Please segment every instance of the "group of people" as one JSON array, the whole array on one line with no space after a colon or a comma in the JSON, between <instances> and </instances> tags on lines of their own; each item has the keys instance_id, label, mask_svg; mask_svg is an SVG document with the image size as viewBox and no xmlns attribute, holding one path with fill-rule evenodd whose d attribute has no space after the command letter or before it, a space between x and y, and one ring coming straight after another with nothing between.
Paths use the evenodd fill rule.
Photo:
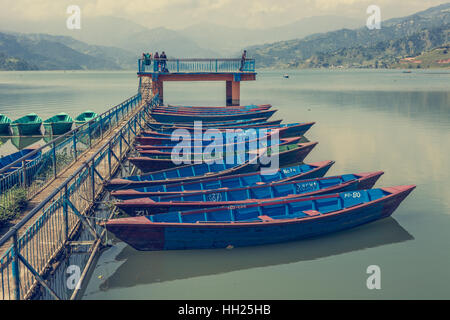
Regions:
<instances>
[{"instance_id":1,"label":"group of people","mask_svg":"<svg viewBox=\"0 0 450 320\"><path fill-rule=\"evenodd\" d=\"M142 56L142 61L143 59L145 65L149 66L151 65L151 61L154 60L154 71L169 72L167 68L167 57L164 51L163 51L160 56L157 51L155 53L153 57L152 58L152 53L143 53ZM246 58L247 51L245 49L241 57L241 64L239 70L239 71L243 71L245 66Z\"/></svg>"},{"instance_id":2,"label":"group of people","mask_svg":"<svg viewBox=\"0 0 450 320\"><path fill-rule=\"evenodd\" d=\"M154 60L154 63L155 71L168 72L167 67L167 57L164 51L163 51L160 56L157 51L152 57L152 53L143 53L142 56L143 62L144 60L145 65L149 66L151 65L151 61Z\"/></svg>"}]
</instances>

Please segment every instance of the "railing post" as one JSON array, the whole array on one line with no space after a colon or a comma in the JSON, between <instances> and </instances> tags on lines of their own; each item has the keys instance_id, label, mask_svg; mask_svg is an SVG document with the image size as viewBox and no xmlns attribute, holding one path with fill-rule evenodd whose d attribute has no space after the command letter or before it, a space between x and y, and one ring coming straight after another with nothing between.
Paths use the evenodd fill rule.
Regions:
<instances>
[{"instance_id":1,"label":"railing post","mask_svg":"<svg viewBox=\"0 0 450 320\"><path fill-rule=\"evenodd\" d=\"M90 149L92 145L91 136L91 120L88 124L88 129L89 143L89 147Z\"/></svg>"},{"instance_id":2,"label":"railing post","mask_svg":"<svg viewBox=\"0 0 450 320\"><path fill-rule=\"evenodd\" d=\"M77 151L76 142L77 138L76 140L76 135L78 131L79 130L75 131L74 130L73 137L73 149L75 161L77 160Z\"/></svg>"},{"instance_id":3,"label":"railing post","mask_svg":"<svg viewBox=\"0 0 450 320\"><path fill-rule=\"evenodd\" d=\"M23 180L23 187L25 187L26 188L28 184L27 171L26 164L26 160L22 160L22 164Z\"/></svg>"},{"instance_id":4,"label":"railing post","mask_svg":"<svg viewBox=\"0 0 450 320\"><path fill-rule=\"evenodd\" d=\"M54 141L52 144L52 152L54 168L54 176L56 179L57 173L57 169L56 152L56 145Z\"/></svg>"},{"instance_id":5,"label":"railing post","mask_svg":"<svg viewBox=\"0 0 450 320\"><path fill-rule=\"evenodd\" d=\"M100 117L100 129L101 139L103 139L103 119L105 118Z\"/></svg>"},{"instance_id":6,"label":"railing post","mask_svg":"<svg viewBox=\"0 0 450 320\"><path fill-rule=\"evenodd\" d=\"M123 130L120 130L119 143L119 149L120 159L122 159L122 148L123 140L122 142L123 138Z\"/></svg>"},{"instance_id":7,"label":"railing post","mask_svg":"<svg viewBox=\"0 0 450 320\"><path fill-rule=\"evenodd\" d=\"M111 142L109 142L108 145L108 164L109 174L109 178L111 178L112 173L111 156Z\"/></svg>"},{"instance_id":8,"label":"railing post","mask_svg":"<svg viewBox=\"0 0 450 320\"><path fill-rule=\"evenodd\" d=\"M18 233L17 229L16 229L13 234L12 258L12 275L14 282L14 296L15 300L20 300L20 281L19 264L19 260L18 237Z\"/></svg>"},{"instance_id":9,"label":"railing post","mask_svg":"<svg viewBox=\"0 0 450 320\"><path fill-rule=\"evenodd\" d=\"M92 200L94 203L95 199L95 173L94 169L95 163L94 158L91 162L91 180L92 196Z\"/></svg>"},{"instance_id":10,"label":"railing post","mask_svg":"<svg viewBox=\"0 0 450 320\"><path fill-rule=\"evenodd\" d=\"M67 202L69 198L68 194L67 183L64 187L63 206L63 219L64 237L65 241L68 241L69 234L68 217L68 207Z\"/></svg>"}]
</instances>

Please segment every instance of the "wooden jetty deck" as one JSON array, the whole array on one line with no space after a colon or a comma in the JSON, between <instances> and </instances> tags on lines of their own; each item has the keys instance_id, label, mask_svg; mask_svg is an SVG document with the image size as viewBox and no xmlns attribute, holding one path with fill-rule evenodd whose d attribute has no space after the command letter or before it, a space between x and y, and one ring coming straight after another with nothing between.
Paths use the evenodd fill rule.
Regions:
<instances>
[{"instance_id":1,"label":"wooden jetty deck","mask_svg":"<svg viewBox=\"0 0 450 320\"><path fill-rule=\"evenodd\" d=\"M0 239L0 300L21 299L33 299L42 289L55 299L61 298L48 284L46 280L56 269L59 261L75 246L88 246L90 255L88 263L83 269L81 280L85 277L93 260L103 243L105 230L95 222L102 217L97 217L94 210L104 192L104 183L115 175L132 147L134 139L151 119L151 107L163 103L163 81L226 81L226 105L239 105L240 81L255 80L255 63L253 59L172 59L166 61L168 70L159 70L158 63L152 67L140 58L138 62L139 93L85 124L50 142L35 151L42 153L34 161L27 161L26 157L32 156L33 152L0 170L0 174L13 165L20 167L15 174L0 179L0 201L8 201L10 196L9 185L18 185L27 191L29 202L29 206L14 223L10 229L4 231ZM81 229L89 232L92 240L77 241ZM78 286L72 293L71 299L76 298L80 291Z\"/></svg>"},{"instance_id":2,"label":"wooden jetty deck","mask_svg":"<svg viewBox=\"0 0 450 320\"><path fill-rule=\"evenodd\" d=\"M89 136L89 141L83 140L81 135L75 139L75 145L65 143L65 155L69 145L75 157L69 165L58 167L58 141L51 144L48 153L53 154L52 169L54 175L43 183L27 185L29 192L29 205L9 230L5 230L0 242L0 299L26 299L32 297L37 287L45 287L55 298L59 298L46 284L45 277L52 272L56 258L72 245L89 245L92 252L98 250L103 239L97 227L87 219L103 191L104 181L114 176L125 157L132 147L134 139L149 119L149 110L153 98L150 81L144 81L136 98L127 100L117 112L108 114L111 119L105 120L104 125L96 135ZM94 240L83 243L73 242L82 225L92 233ZM85 149L75 150L83 144L77 144L79 138L87 145ZM31 175L31 168L24 172ZM96 124L95 128L99 128L103 124Z\"/></svg>"}]
</instances>

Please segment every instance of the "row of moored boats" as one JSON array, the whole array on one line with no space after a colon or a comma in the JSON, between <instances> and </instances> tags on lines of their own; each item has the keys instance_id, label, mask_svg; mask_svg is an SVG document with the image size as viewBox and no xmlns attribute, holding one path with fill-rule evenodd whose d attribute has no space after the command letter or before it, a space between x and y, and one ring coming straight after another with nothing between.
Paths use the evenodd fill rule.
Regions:
<instances>
[{"instance_id":1,"label":"row of moored boats","mask_svg":"<svg viewBox=\"0 0 450 320\"><path fill-rule=\"evenodd\" d=\"M14 136L41 135L41 126L43 126L46 134L55 135L61 135L68 132L72 129L73 123L76 126L80 126L98 117L97 113L88 110L78 115L74 120L68 114L63 112L44 120L35 113L30 113L13 121L4 114L0 114L0 135L7 135L11 134Z\"/></svg>"},{"instance_id":2,"label":"row of moored boats","mask_svg":"<svg viewBox=\"0 0 450 320\"><path fill-rule=\"evenodd\" d=\"M153 122L136 139L136 149L139 154L128 159L141 170L142 174L110 180L107 186L115 200L115 205L130 216L122 218L112 219L104 223L108 230L137 250L149 250L221 248L267 244L313 237L354 227L390 216L407 195L414 189L414 185L373 188L383 171L347 173L325 176L335 161L303 162L318 142L305 142L303 136L315 123L296 123L284 124L277 120L269 120L276 111L269 104L230 107L158 106L152 109ZM175 163L173 155L181 140L183 141L184 163ZM202 141L199 131L205 134L213 132L216 139L215 149L210 148L211 141ZM274 168L263 159L278 159L278 165ZM232 129L243 129L231 137L227 135ZM259 133L255 136L249 135L250 129ZM174 130L180 140L173 141ZM197 126L197 121L202 121L201 131Z\"/></svg>"}]
</instances>

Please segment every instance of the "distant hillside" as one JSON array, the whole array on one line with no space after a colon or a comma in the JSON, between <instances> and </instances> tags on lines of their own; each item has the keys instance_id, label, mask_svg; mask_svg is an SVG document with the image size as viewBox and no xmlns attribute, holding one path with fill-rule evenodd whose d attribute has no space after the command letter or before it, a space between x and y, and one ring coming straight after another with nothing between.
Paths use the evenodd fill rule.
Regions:
<instances>
[{"instance_id":1,"label":"distant hillside","mask_svg":"<svg viewBox=\"0 0 450 320\"><path fill-rule=\"evenodd\" d=\"M132 52L135 57L139 56L144 52L165 51L169 57L214 57L219 55L219 50L215 50L207 45L203 46L199 44L195 41L179 32L162 27L154 28L148 28L129 20L117 17L107 16L102 16L91 18L86 17L82 19L81 29L77 30L70 30L65 27L65 16L46 21L4 21L0 19L0 29L25 33L38 33L54 36L64 36L69 37L74 40L78 40L86 45L113 47L117 49L119 48L128 52ZM134 61L133 68L137 65Z\"/></svg>"},{"instance_id":2,"label":"distant hillside","mask_svg":"<svg viewBox=\"0 0 450 320\"><path fill-rule=\"evenodd\" d=\"M423 53L417 56L410 57L402 59L396 64L394 64L390 67L397 68L405 68L409 69L416 68L450 68L450 44L445 45Z\"/></svg>"},{"instance_id":3,"label":"distant hillside","mask_svg":"<svg viewBox=\"0 0 450 320\"><path fill-rule=\"evenodd\" d=\"M364 25L365 21L348 17L338 16L317 16L305 18L285 25L277 27L270 27L254 29L246 28L239 26L225 26L208 23L198 23L178 31L180 33L187 38L191 39L204 48L211 48L218 52L224 56L240 55L242 48L263 43L270 43L276 41L294 39L321 32L325 32L345 28L356 28Z\"/></svg>"},{"instance_id":4,"label":"distant hillside","mask_svg":"<svg viewBox=\"0 0 450 320\"><path fill-rule=\"evenodd\" d=\"M0 33L0 53L5 57L0 64L0 70L77 70L92 69L101 70L134 68L137 56L130 52L121 49L98 46L91 46L68 37L54 36L39 34Z\"/></svg>"},{"instance_id":5,"label":"distant hillside","mask_svg":"<svg viewBox=\"0 0 450 320\"><path fill-rule=\"evenodd\" d=\"M374 45L365 47L361 46L348 48L344 48L329 52L323 52L316 53L307 59L293 61L287 66L293 68L327 68L331 67L356 68L397 68L402 67L405 63L401 63L403 57L414 57L420 55L443 45L450 43L450 24L445 25L437 28L423 30L401 39L384 41L379 42ZM426 68L432 65L435 67L446 67L446 64L435 64L427 59L429 63L425 64L412 64L412 65ZM436 60L443 60L450 58L450 54L441 54Z\"/></svg>"},{"instance_id":6,"label":"distant hillside","mask_svg":"<svg viewBox=\"0 0 450 320\"><path fill-rule=\"evenodd\" d=\"M380 30L370 30L365 27L354 30L344 29L336 31L313 35L300 39L279 42L248 48L249 56L256 58L258 67L274 67L278 68L289 67L326 67L334 65L350 64L354 61L356 65L365 65L369 66L372 60L382 59L386 65L393 63L398 55L418 54L417 50L428 50L430 45L439 46L448 42L448 33L446 28L450 22L450 2L415 14L407 17L391 19L382 22ZM421 41L421 37L426 37L425 41ZM425 42L431 40L432 44ZM419 45L415 50L414 45Z\"/></svg>"},{"instance_id":7,"label":"distant hillside","mask_svg":"<svg viewBox=\"0 0 450 320\"><path fill-rule=\"evenodd\" d=\"M17 58L8 56L5 54L0 52L0 70L4 70L8 71L19 70L23 71L26 70L36 70L39 69L35 66L30 64L24 60Z\"/></svg>"}]
</instances>

